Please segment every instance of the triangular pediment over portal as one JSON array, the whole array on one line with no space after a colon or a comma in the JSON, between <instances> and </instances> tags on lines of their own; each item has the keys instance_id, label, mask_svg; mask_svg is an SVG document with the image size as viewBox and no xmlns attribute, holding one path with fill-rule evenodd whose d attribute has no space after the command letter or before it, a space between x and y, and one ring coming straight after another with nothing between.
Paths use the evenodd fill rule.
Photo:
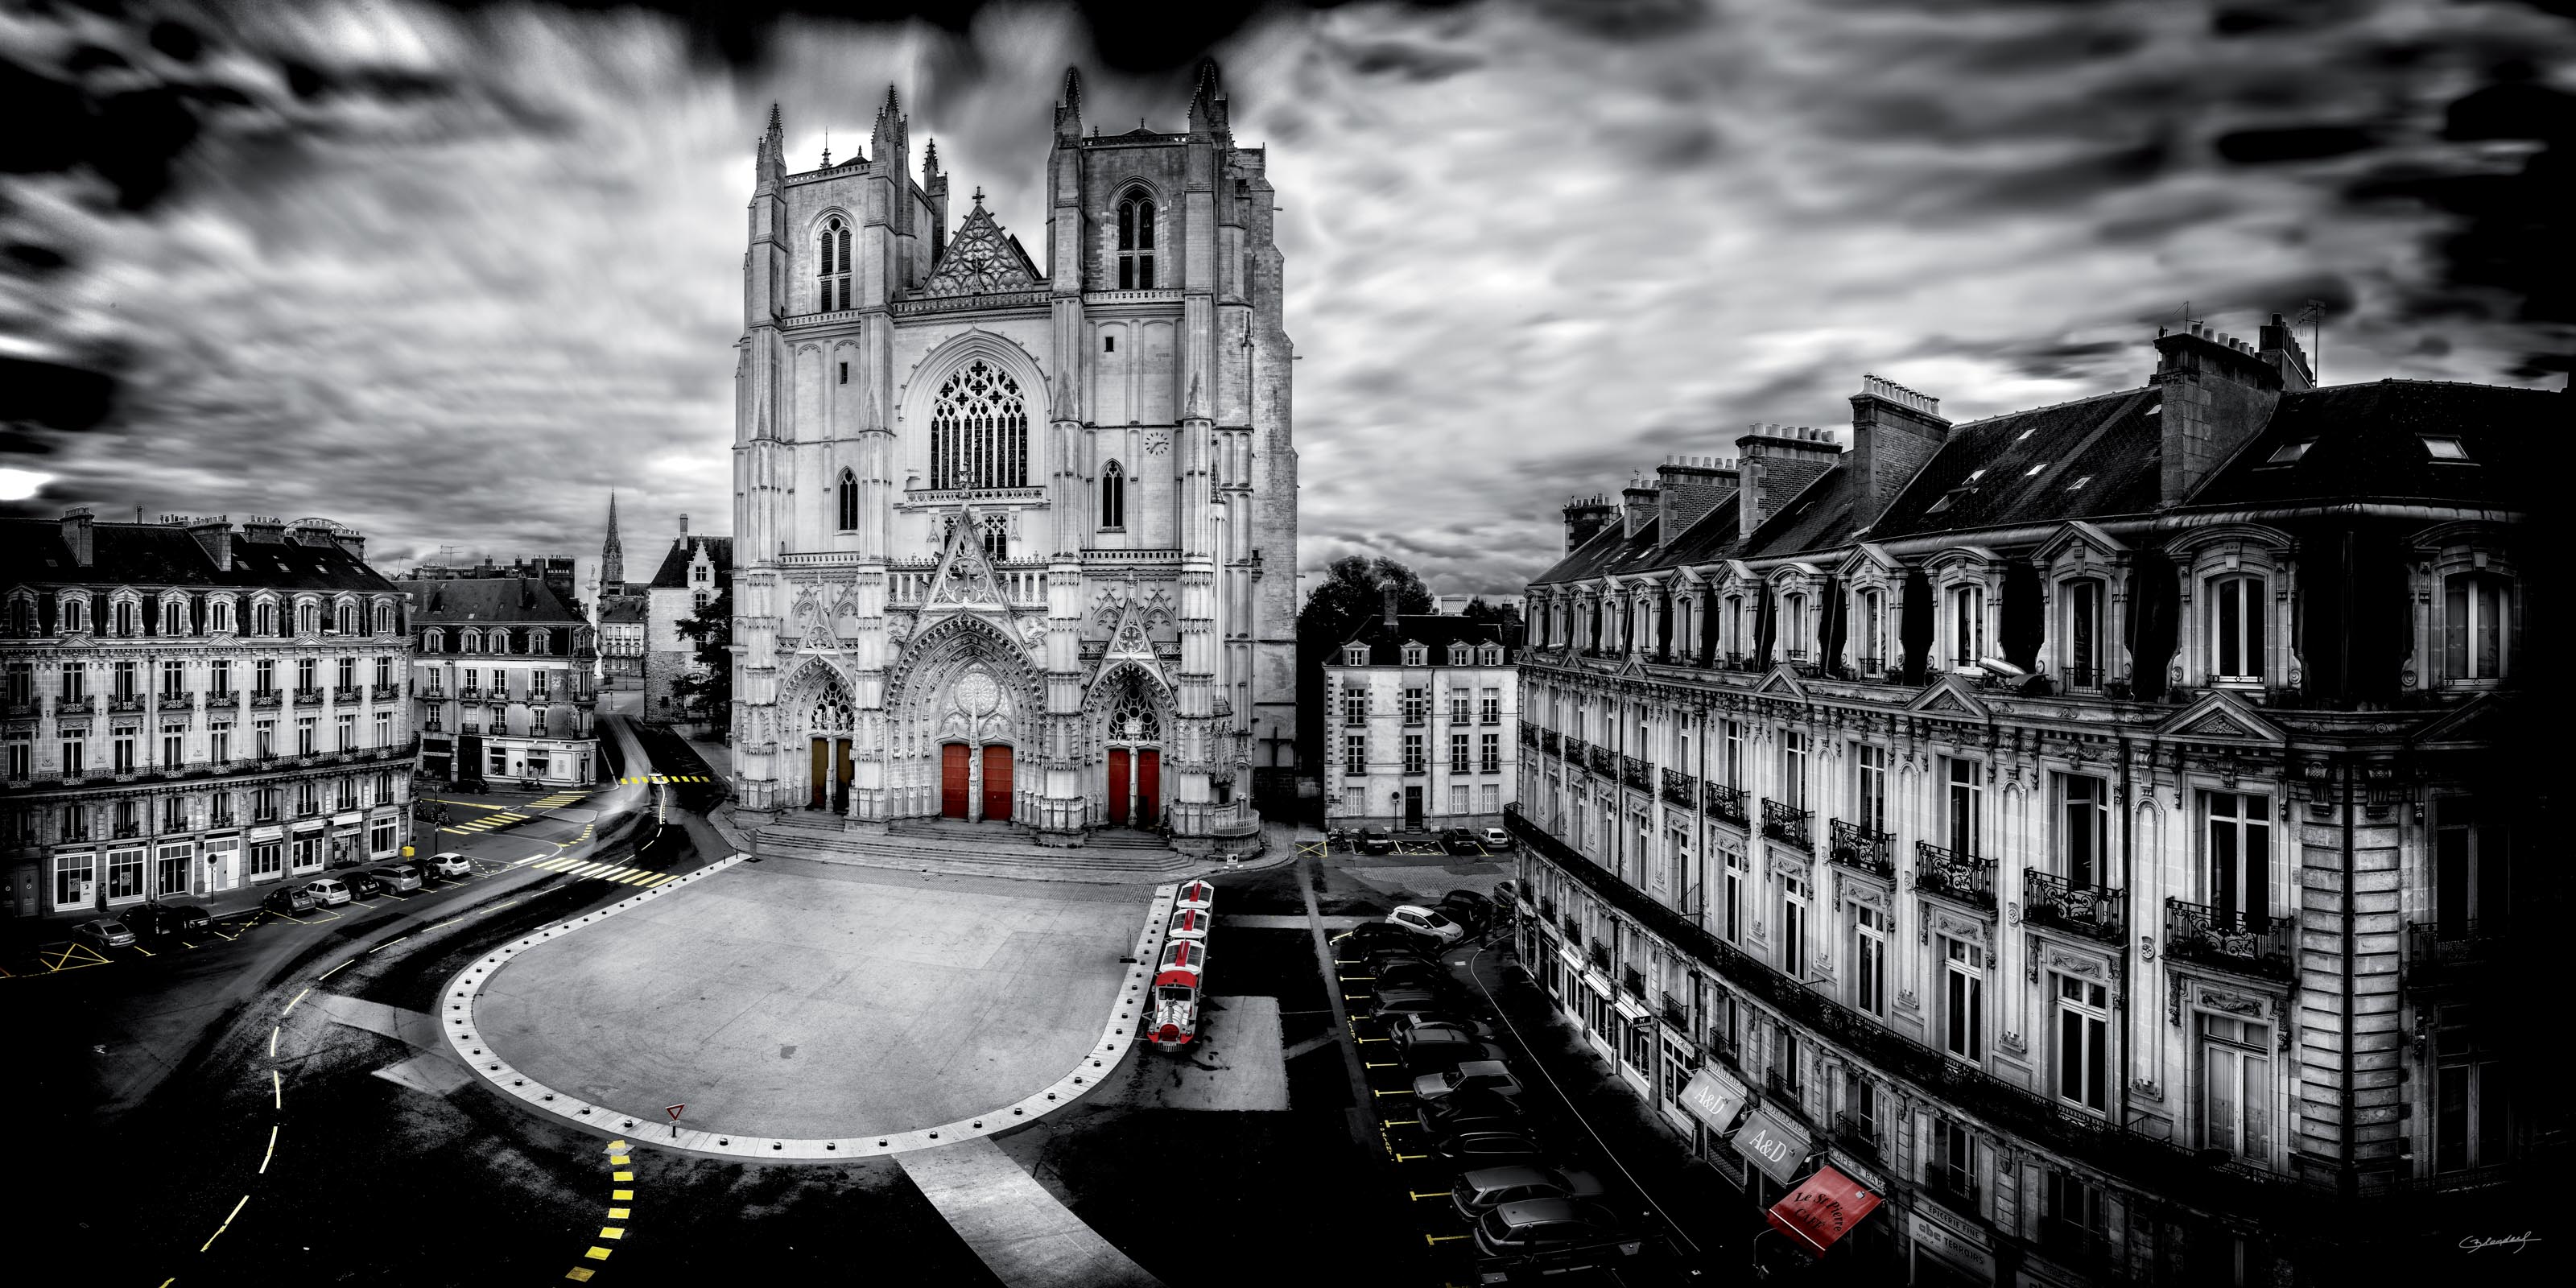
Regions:
<instances>
[{"instance_id":1,"label":"triangular pediment over portal","mask_svg":"<svg viewBox=\"0 0 2576 1288\"><path fill-rule=\"evenodd\" d=\"M1940 674L1908 703L1908 710L1916 713L1982 719L1989 717L1989 709L1980 697L1954 674Z\"/></svg>"},{"instance_id":2,"label":"triangular pediment over portal","mask_svg":"<svg viewBox=\"0 0 2576 1288\"><path fill-rule=\"evenodd\" d=\"M2163 736L2204 740L2231 740L2252 743L2279 745L2287 741L2282 731L2241 698L2225 690L2208 694L2164 723L2157 732Z\"/></svg>"}]
</instances>

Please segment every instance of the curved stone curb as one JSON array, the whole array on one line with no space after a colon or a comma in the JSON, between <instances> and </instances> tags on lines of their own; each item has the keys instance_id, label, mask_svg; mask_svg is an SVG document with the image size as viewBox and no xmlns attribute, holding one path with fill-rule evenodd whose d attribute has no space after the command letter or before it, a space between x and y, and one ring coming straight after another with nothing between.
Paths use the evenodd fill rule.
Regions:
<instances>
[{"instance_id":1,"label":"curved stone curb","mask_svg":"<svg viewBox=\"0 0 2576 1288\"><path fill-rule=\"evenodd\" d=\"M538 930L477 961L449 981L441 996L440 1024L452 1052L488 1084L538 1111L607 1133L634 1133L634 1143L720 1156L788 1161L824 1161L901 1153L999 1133L1033 1122L1092 1091L1135 1043L1150 1014L1150 976L1159 957L1178 883L1157 886L1124 986L1091 1052L1052 1086L978 1116L918 1130L860 1137L797 1139L688 1128L666 1136L667 1125L639 1119L548 1087L514 1068L482 1039L472 1008L483 986L522 951L570 934L737 865L751 856L741 852L603 909Z\"/></svg>"}]
</instances>

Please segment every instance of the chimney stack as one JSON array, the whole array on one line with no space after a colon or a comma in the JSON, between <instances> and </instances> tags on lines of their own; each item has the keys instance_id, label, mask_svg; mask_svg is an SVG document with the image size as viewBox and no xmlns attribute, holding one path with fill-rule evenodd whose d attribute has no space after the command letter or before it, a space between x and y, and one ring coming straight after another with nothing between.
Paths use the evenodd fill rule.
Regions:
<instances>
[{"instance_id":1,"label":"chimney stack","mask_svg":"<svg viewBox=\"0 0 2576 1288\"><path fill-rule=\"evenodd\" d=\"M61 519L61 539L70 552L75 566L88 567L94 564L93 516L89 506L77 506L66 510Z\"/></svg>"},{"instance_id":2,"label":"chimney stack","mask_svg":"<svg viewBox=\"0 0 2576 1288\"><path fill-rule=\"evenodd\" d=\"M1783 506L1841 460L1841 447L1831 441L1830 432L1807 427L1758 424L1736 440L1740 463L1739 534L1749 539L1764 521L1776 515Z\"/></svg>"},{"instance_id":3,"label":"chimney stack","mask_svg":"<svg viewBox=\"0 0 2576 1288\"><path fill-rule=\"evenodd\" d=\"M1391 632L1398 627L1398 592L1394 586L1384 586L1382 590L1382 625Z\"/></svg>"},{"instance_id":4,"label":"chimney stack","mask_svg":"<svg viewBox=\"0 0 2576 1288\"><path fill-rule=\"evenodd\" d=\"M230 573L231 569L231 527L227 515L194 520L186 525L190 534L206 553L218 572Z\"/></svg>"},{"instance_id":5,"label":"chimney stack","mask_svg":"<svg viewBox=\"0 0 2576 1288\"><path fill-rule=\"evenodd\" d=\"M1658 488L1639 478L1632 481L1622 494L1622 536L1633 539L1648 523L1659 517ZM1664 539L1669 539L1669 534L1662 534Z\"/></svg>"},{"instance_id":6,"label":"chimney stack","mask_svg":"<svg viewBox=\"0 0 2576 1288\"><path fill-rule=\"evenodd\" d=\"M1890 503L1942 447L1952 423L1939 415L1939 400L1866 372L1863 391L1853 396L1852 465L1858 481L1853 518L1858 531L1867 532Z\"/></svg>"},{"instance_id":7,"label":"chimney stack","mask_svg":"<svg viewBox=\"0 0 2576 1288\"><path fill-rule=\"evenodd\" d=\"M687 513L683 512L678 515L678 528L680 536L684 541L687 535L689 518Z\"/></svg>"},{"instance_id":8,"label":"chimney stack","mask_svg":"<svg viewBox=\"0 0 2576 1288\"><path fill-rule=\"evenodd\" d=\"M2293 326L2280 313L2273 313L2259 332L2259 356L2280 374L2284 392L2301 392L2315 387L2315 374L2306 355L2296 339Z\"/></svg>"},{"instance_id":9,"label":"chimney stack","mask_svg":"<svg viewBox=\"0 0 2576 1288\"><path fill-rule=\"evenodd\" d=\"M2161 505L2168 507L2186 501L2220 464L2266 425L2284 386L2285 373L2249 347L2197 323L2186 332L2159 336L2154 343L2160 358L2151 382L2161 390Z\"/></svg>"},{"instance_id":10,"label":"chimney stack","mask_svg":"<svg viewBox=\"0 0 2576 1288\"><path fill-rule=\"evenodd\" d=\"M1566 537L1566 552L1571 553L1589 541L1610 522L1616 511L1604 495L1596 495L1588 498L1578 497L1569 501L1563 508Z\"/></svg>"},{"instance_id":11,"label":"chimney stack","mask_svg":"<svg viewBox=\"0 0 2576 1288\"><path fill-rule=\"evenodd\" d=\"M245 541L268 543L283 543L286 526L282 520L273 517L251 516L242 524L242 531Z\"/></svg>"},{"instance_id":12,"label":"chimney stack","mask_svg":"<svg viewBox=\"0 0 2576 1288\"><path fill-rule=\"evenodd\" d=\"M1659 508L1659 544L1670 545L1682 533L1737 492L1740 477L1734 460L1708 456L1671 456L1656 471Z\"/></svg>"}]
</instances>

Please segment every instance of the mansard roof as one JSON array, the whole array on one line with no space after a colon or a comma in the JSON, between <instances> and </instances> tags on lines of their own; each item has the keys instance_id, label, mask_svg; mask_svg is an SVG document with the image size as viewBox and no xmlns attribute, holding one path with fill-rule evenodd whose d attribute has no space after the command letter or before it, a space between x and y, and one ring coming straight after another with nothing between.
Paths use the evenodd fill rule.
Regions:
<instances>
[{"instance_id":1,"label":"mansard roof","mask_svg":"<svg viewBox=\"0 0 2576 1288\"><path fill-rule=\"evenodd\" d=\"M2161 390L2143 387L1953 426L1940 450L1891 502L1869 532L1870 539L2153 511L2160 498Z\"/></svg>"},{"instance_id":2,"label":"mansard roof","mask_svg":"<svg viewBox=\"0 0 2576 1288\"><path fill-rule=\"evenodd\" d=\"M1370 647L1370 665L1402 665L1402 647L1408 643L1426 646L1430 664L1445 665L1448 647L1455 642L1477 647L1506 644L1501 623L1443 614L1403 614L1391 628L1382 617L1373 617L1343 643L1342 648L1357 643ZM1342 665L1338 651L1329 661L1332 665Z\"/></svg>"},{"instance_id":3,"label":"mansard roof","mask_svg":"<svg viewBox=\"0 0 2576 1288\"><path fill-rule=\"evenodd\" d=\"M2525 509L2534 506L2542 486L2556 482L2555 443L2576 418L2576 400L2568 392L2443 382L2394 379L2284 394L2269 424L2191 498L2191 505L2335 501L2368 499L2487 503ZM2460 439L2466 460L2434 460L2422 440L2426 435ZM2311 444L2295 461L2273 464L2270 459L2286 445Z\"/></svg>"},{"instance_id":4,"label":"mansard roof","mask_svg":"<svg viewBox=\"0 0 2576 1288\"><path fill-rule=\"evenodd\" d=\"M0 584L106 586L118 585L376 592L392 590L392 583L336 542L316 545L293 541L253 541L240 532L226 533L232 552L232 569L221 570L188 529L175 525L92 522L90 565L78 565L63 538L59 519L0 519Z\"/></svg>"},{"instance_id":5,"label":"mansard roof","mask_svg":"<svg viewBox=\"0 0 2576 1288\"><path fill-rule=\"evenodd\" d=\"M672 589L689 587L688 571L698 549L705 549L720 582L732 567L732 538L715 536L690 536L677 539L667 551L650 585L654 588Z\"/></svg>"},{"instance_id":6,"label":"mansard roof","mask_svg":"<svg viewBox=\"0 0 2576 1288\"><path fill-rule=\"evenodd\" d=\"M576 626L585 623L581 614L563 602L540 578L496 577L398 582L397 587L413 595L414 625L440 625L456 623L557 625Z\"/></svg>"},{"instance_id":7,"label":"mansard roof","mask_svg":"<svg viewBox=\"0 0 2576 1288\"><path fill-rule=\"evenodd\" d=\"M1034 265L1015 237L1006 234L981 204L980 196L944 249L920 294L937 297L975 295L1034 289L1044 284Z\"/></svg>"}]
</instances>

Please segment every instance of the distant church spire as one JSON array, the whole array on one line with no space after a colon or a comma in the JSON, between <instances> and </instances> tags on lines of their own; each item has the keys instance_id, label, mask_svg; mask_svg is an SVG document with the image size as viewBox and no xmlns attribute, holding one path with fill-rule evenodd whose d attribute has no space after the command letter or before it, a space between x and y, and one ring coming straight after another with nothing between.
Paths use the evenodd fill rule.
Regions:
<instances>
[{"instance_id":1,"label":"distant church spire","mask_svg":"<svg viewBox=\"0 0 2576 1288\"><path fill-rule=\"evenodd\" d=\"M621 593L624 582L622 548L617 527L615 492L612 490L609 506L606 535L603 549L601 575L602 594Z\"/></svg>"}]
</instances>

